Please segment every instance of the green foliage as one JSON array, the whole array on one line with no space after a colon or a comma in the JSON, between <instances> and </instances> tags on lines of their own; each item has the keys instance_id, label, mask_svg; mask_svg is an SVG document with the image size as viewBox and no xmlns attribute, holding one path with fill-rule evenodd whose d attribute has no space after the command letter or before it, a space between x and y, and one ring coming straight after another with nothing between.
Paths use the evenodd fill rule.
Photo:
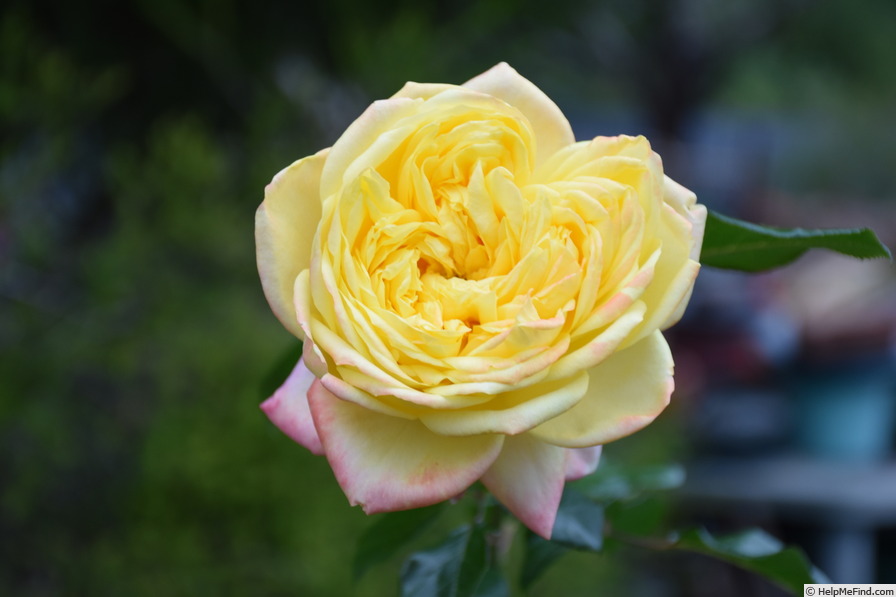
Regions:
<instances>
[{"instance_id":1,"label":"green foliage","mask_svg":"<svg viewBox=\"0 0 896 597\"><path fill-rule=\"evenodd\" d=\"M571 549L558 543L544 539L531 532L527 532L525 540L525 552L520 577L520 584L523 589L529 589L533 583L541 577L553 563L566 554Z\"/></svg>"},{"instance_id":2,"label":"green foliage","mask_svg":"<svg viewBox=\"0 0 896 597\"><path fill-rule=\"evenodd\" d=\"M783 546L777 539L758 529L752 529L723 537L715 538L702 528L683 532L671 543L670 548L696 552L728 562L769 579L789 590L794 595L803 595L803 584L830 582L822 573L812 566L804 554L797 548Z\"/></svg>"},{"instance_id":3,"label":"green foliage","mask_svg":"<svg viewBox=\"0 0 896 597\"><path fill-rule=\"evenodd\" d=\"M359 539L353 565L353 575L356 580L360 579L369 568L388 559L428 528L442 512L444 504L439 504L426 508L420 508L379 515L373 524L366 529Z\"/></svg>"},{"instance_id":4,"label":"green foliage","mask_svg":"<svg viewBox=\"0 0 896 597\"><path fill-rule=\"evenodd\" d=\"M552 541L565 546L584 550L597 551L601 549L603 541L603 508L590 500L583 494L571 488L565 488L554 524L551 537Z\"/></svg>"},{"instance_id":5,"label":"green foliage","mask_svg":"<svg viewBox=\"0 0 896 597\"><path fill-rule=\"evenodd\" d=\"M810 249L824 248L857 258L891 258L890 252L869 229L854 229L808 230L800 228L786 229L766 227L728 217L711 211L707 219L701 258L702 264L714 267L752 272L756 272L782 266L794 261Z\"/></svg>"},{"instance_id":6,"label":"green foliage","mask_svg":"<svg viewBox=\"0 0 896 597\"><path fill-rule=\"evenodd\" d=\"M567 487L564 491L555 521L550 542L529 531L526 532L525 553L519 582L523 588L527 588L544 573L551 564L570 549L576 549L588 551L600 551L603 545L604 523L603 508L575 489Z\"/></svg>"},{"instance_id":7,"label":"green foliage","mask_svg":"<svg viewBox=\"0 0 896 597\"><path fill-rule=\"evenodd\" d=\"M147 76L114 59L99 64L57 43L21 5L0 18L0 294L0 379L0 468L5 479L0 504L0 529L15 540L0 542L0 595L78 594L107 595L283 594L344 595L353 591L344 549L360 532L367 518L347 505L324 459L314 458L271 426L259 410L259 381L286 349L297 359L296 341L278 326L264 300L255 269L252 221L266 181L293 156L320 143L313 128L298 125L303 111L261 84L244 118L221 127L213 121L217 109L195 110L171 105L147 117L147 105L159 99L131 95ZM377 595L395 580L371 574L358 595ZM163 44L149 44L163 62Z\"/></svg>"},{"instance_id":8,"label":"green foliage","mask_svg":"<svg viewBox=\"0 0 896 597\"><path fill-rule=\"evenodd\" d=\"M0 123L19 132L26 126L34 126L62 133L74 125L85 124L100 117L102 109L121 98L127 87L127 75L120 67L89 68L79 64L62 49L50 46L37 32L33 24L22 11L9 11L0 21Z\"/></svg>"},{"instance_id":9,"label":"green foliage","mask_svg":"<svg viewBox=\"0 0 896 597\"><path fill-rule=\"evenodd\" d=\"M489 573L495 564L490 559L485 530L482 525L470 525L457 530L443 543L432 549L415 553L406 561L401 573L401 597L496 597L508 594L508 590L500 574Z\"/></svg>"},{"instance_id":10,"label":"green foliage","mask_svg":"<svg viewBox=\"0 0 896 597\"><path fill-rule=\"evenodd\" d=\"M685 470L680 464L645 465L634 465L624 466L605 459L593 474L571 484L578 491L599 503L608 504L617 501L628 501L639 497L646 492L651 492L674 489L681 486L685 479Z\"/></svg>"},{"instance_id":11,"label":"green foliage","mask_svg":"<svg viewBox=\"0 0 896 597\"><path fill-rule=\"evenodd\" d=\"M658 491L674 489L684 482L684 472L681 465L623 466L604 459L596 472L566 486L556 518L551 540L547 541L530 532L526 533L524 558L520 576L520 585L527 589L557 560L571 549L599 552L604 548L605 518L613 527L644 534L655 532L660 525L663 513L658 501L640 499Z\"/></svg>"},{"instance_id":12,"label":"green foliage","mask_svg":"<svg viewBox=\"0 0 896 597\"><path fill-rule=\"evenodd\" d=\"M716 538L703 529L690 530L674 534L669 538L657 535L661 519L656 517L657 501L648 498L653 491L675 488L683 482L683 471L676 465L635 468L602 465L596 473L574 484L576 489L567 488L560 506L551 541L547 541L530 532L526 533L524 558L520 576L520 586L527 590L553 564L573 548L599 553L603 548L604 533L608 533L608 541L626 543L643 549L663 551L676 550L695 552L724 561L764 577L797 594L801 594L803 584L828 582L822 573L812 566L803 553L797 548L783 546L777 539L758 529L752 529L737 534ZM606 510L599 503L609 504Z\"/></svg>"}]
</instances>

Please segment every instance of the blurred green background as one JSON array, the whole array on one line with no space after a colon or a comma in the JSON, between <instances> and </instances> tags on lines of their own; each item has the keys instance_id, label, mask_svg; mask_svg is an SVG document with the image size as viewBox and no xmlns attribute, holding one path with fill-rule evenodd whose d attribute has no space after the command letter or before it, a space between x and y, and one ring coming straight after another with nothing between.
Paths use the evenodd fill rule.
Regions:
<instances>
[{"instance_id":1,"label":"blurred green background","mask_svg":"<svg viewBox=\"0 0 896 597\"><path fill-rule=\"evenodd\" d=\"M546 91L570 117L580 136L647 132L663 152L671 175L698 190L707 204L740 209L717 181L682 157L713 132L762 123L747 159L763 173L750 187L809 206L818 199L845 197L892 205L896 85L896 4L888 0L797 2L502 0L494 2L359 1L251 3L237 0L38 2L6 1L0 11L0 595L386 595L395 593L397 560L353 585L349 571L356 538L369 520L349 507L322 458L314 458L268 423L257 406L280 381L284 355L296 342L278 324L264 301L254 264L253 216L267 182L288 163L332 143L371 100L390 95L408 80L460 83L504 59ZM582 555L556 568L536 585L535 594L596 595L596 587L638 571L639 558L617 561ZM658 426L607 450L616 459L661 462L687 450L677 434L673 414Z\"/></svg>"}]
</instances>

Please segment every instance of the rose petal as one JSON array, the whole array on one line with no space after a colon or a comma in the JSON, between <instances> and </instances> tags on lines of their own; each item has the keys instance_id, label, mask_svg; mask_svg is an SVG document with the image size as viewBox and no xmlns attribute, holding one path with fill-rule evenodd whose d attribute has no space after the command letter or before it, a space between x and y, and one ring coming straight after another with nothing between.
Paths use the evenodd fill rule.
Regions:
<instances>
[{"instance_id":1,"label":"rose petal","mask_svg":"<svg viewBox=\"0 0 896 597\"><path fill-rule=\"evenodd\" d=\"M429 428L441 434L452 435L465 435L494 432L508 434L519 434L566 411L579 401L586 393L589 381L587 373L582 372L578 375L551 383L539 384L501 394L486 404L476 408L440 411L421 416L421 420Z\"/></svg>"},{"instance_id":2,"label":"rose petal","mask_svg":"<svg viewBox=\"0 0 896 597\"><path fill-rule=\"evenodd\" d=\"M320 435L326 455L338 482L352 505L361 505L367 514L421 507L444 501L463 492L491 466L500 452L504 437L498 434L463 437L447 437L434 434L418 421L403 419L377 413L337 398L317 380L309 392L309 402L315 425Z\"/></svg>"},{"instance_id":3,"label":"rose petal","mask_svg":"<svg viewBox=\"0 0 896 597\"><path fill-rule=\"evenodd\" d=\"M302 359L306 366L312 373L316 377L320 378L327 374L327 364L321 352L316 347L311 339L307 338L303 344L303 352Z\"/></svg>"},{"instance_id":4,"label":"rose petal","mask_svg":"<svg viewBox=\"0 0 896 597\"><path fill-rule=\"evenodd\" d=\"M275 315L288 330L301 339L305 337L297 320L293 299L294 283L299 273L310 266L312 241L321 216L320 175L328 153L326 149L312 156L299 160L277 174L265 190L265 198L256 213L255 228L257 265L265 295Z\"/></svg>"},{"instance_id":5,"label":"rose petal","mask_svg":"<svg viewBox=\"0 0 896 597\"><path fill-rule=\"evenodd\" d=\"M602 446L593 446L593 447L573 449L567 450L566 473L566 481L572 481L582 478L594 472L597 468L599 463L602 450Z\"/></svg>"},{"instance_id":6,"label":"rose petal","mask_svg":"<svg viewBox=\"0 0 896 597\"><path fill-rule=\"evenodd\" d=\"M664 200L691 223L693 243L689 257L695 261L699 260L705 228L707 213L705 206L698 205L695 193L668 177L664 175Z\"/></svg>"},{"instance_id":7,"label":"rose petal","mask_svg":"<svg viewBox=\"0 0 896 597\"><path fill-rule=\"evenodd\" d=\"M700 265L694 258L699 256L706 216L706 207L695 204L695 196L667 178L665 188L668 203L663 204L658 235L662 242L662 252L656 264L654 277L640 298L649 306L645 319L629 340L632 344L653 330L668 328L680 319L689 300Z\"/></svg>"},{"instance_id":8,"label":"rose petal","mask_svg":"<svg viewBox=\"0 0 896 597\"><path fill-rule=\"evenodd\" d=\"M541 163L558 150L575 142L575 138L569 123L557 105L536 86L507 64L502 62L484 73L464 83L464 87L491 95L502 100L521 111L529 121L535 133L537 145L536 164Z\"/></svg>"},{"instance_id":9,"label":"rose petal","mask_svg":"<svg viewBox=\"0 0 896 597\"><path fill-rule=\"evenodd\" d=\"M442 92L455 87L449 84L431 83L420 83L409 81L397 92L391 98L401 97L415 99L427 99Z\"/></svg>"},{"instance_id":10,"label":"rose petal","mask_svg":"<svg viewBox=\"0 0 896 597\"><path fill-rule=\"evenodd\" d=\"M410 134L415 130L415 126L399 126L399 122L416 111L419 101L404 97L375 101L358 119L354 121L332 147L325 167L321 174L321 194L325 199L338 193L356 179L364 171L379 164Z\"/></svg>"},{"instance_id":11,"label":"rose petal","mask_svg":"<svg viewBox=\"0 0 896 597\"><path fill-rule=\"evenodd\" d=\"M554 522L564 486L566 450L542 442L528 434L507 437L499 456L481 479L490 492L531 530L546 539L550 539Z\"/></svg>"},{"instance_id":12,"label":"rose petal","mask_svg":"<svg viewBox=\"0 0 896 597\"><path fill-rule=\"evenodd\" d=\"M608 305L608 309L612 309L619 313L618 317L610 323L601 333L597 334L581 347L568 353L553 366L550 372L549 379L568 376L574 372L592 368L611 356L632 331L643 319L645 308L644 302L636 301L629 306L624 304L630 297L620 293L625 300L620 301L624 310L618 309L613 305ZM594 317L601 316L597 312Z\"/></svg>"},{"instance_id":13,"label":"rose petal","mask_svg":"<svg viewBox=\"0 0 896 597\"><path fill-rule=\"evenodd\" d=\"M323 454L323 447L313 422L309 408L307 394L310 387L315 379L314 375L306 368L301 358L285 382L272 396L262 403L260 407L274 424L289 437L318 456Z\"/></svg>"},{"instance_id":14,"label":"rose petal","mask_svg":"<svg viewBox=\"0 0 896 597\"><path fill-rule=\"evenodd\" d=\"M607 443L633 433L650 423L667 405L674 386L672 377L673 363L670 351L661 333L657 331L630 348L615 353L589 371L590 378L588 391L585 397L571 409L533 429L530 434L549 443L570 448L583 448Z\"/></svg>"}]
</instances>

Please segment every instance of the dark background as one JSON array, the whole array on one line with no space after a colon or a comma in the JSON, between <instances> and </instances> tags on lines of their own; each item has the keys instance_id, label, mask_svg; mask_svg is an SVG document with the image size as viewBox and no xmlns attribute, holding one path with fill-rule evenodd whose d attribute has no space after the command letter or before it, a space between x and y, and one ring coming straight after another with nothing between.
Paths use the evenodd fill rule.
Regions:
<instances>
[{"instance_id":1,"label":"dark background","mask_svg":"<svg viewBox=\"0 0 896 597\"><path fill-rule=\"evenodd\" d=\"M281 382L284 355L296 343L268 311L254 267L253 216L268 180L291 161L331 144L371 100L392 94L407 80L460 83L505 59L559 103L581 139L599 134L646 133L663 155L669 175L696 190L703 203L727 213L784 225L872 225L893 247L896 152L896 4L890 1L638 1L521 0L440 2L334 0L328 3L152 0L92 2L6 2L0 10L0 593L12 595L380 595L394 592L398 560L352 585L349 571L356 538L369 519L346 503L325 463L289 441L267 422L256 406ZM677 335L677 403L655 426L606 450L617 461L656 463L726 451L787 451L793 428L774 425L774 411L747 409L761 423L771 417L773 434L721 446L704 396L746 386L778 396L781 377L807 376L800 367L846 359L833 345L869 361L884 358L892 337L892 293L879 282L890 274L886 264L857 281L849 273L877 267L836 259L823 269L821 291L793 291L800 267L747 282L744 277L702 280L688 319ZM591 595L643 587L646 569L656 595L697 594L677 560L626 553L611 557L575 554L540 581L533 594ZM849 297L811 317L799 301L845 284L867 298L866 282L880 295L874 311ZM779 314L792 332L778 352L757 348L755 325L767 313ZM884 533L878 568L896 567ZM847 343L825 325L845 321Z\"/></svg>"}]
</instances>

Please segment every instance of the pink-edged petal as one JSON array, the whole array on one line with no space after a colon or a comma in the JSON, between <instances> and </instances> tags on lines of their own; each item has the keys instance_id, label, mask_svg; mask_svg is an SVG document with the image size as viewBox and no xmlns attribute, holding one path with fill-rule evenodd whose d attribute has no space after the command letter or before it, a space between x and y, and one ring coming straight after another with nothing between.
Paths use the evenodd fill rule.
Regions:
<instances>
[{"instance_id":1,"label":"pink-edged petal","mask_svg":"<svg viewBox=\"0 0 896 597\"><path fill-rule=\"evenodd\" d=\"M354 403L340 400L316 380L308 394L312 415L323 444L325 453L338 482L352 505L361 505L367 514L421 507L444 501L461 493L482 476L497 458L505 437L499 434L462 437L444 437L431 432L418 421L398 418L371 411Z\"/></svg>"},{"instance_id":2,"label":"pink-edged petal","mask_svg":"<svg viewBox=\"0 0 896 597\"><path fill-rule=\"evenodd\" d=\"M662 334L657 331L629 348L617 352L589 371L590 379L587 394L573 408L533 429L529 433L548 443L569 448L583 448L607 443L633 433L653 421L668 404L674 386L672 356Z\"/></svg>"},{"instance_id":3,"label":"pink-edged petal","mask_svg":"<svg viewBox=\"0 0 896 597\"><path fill-rule=\"evenodd\" d=\"M326 149L312 156L301 159L278 173L266 187L264 200L256 212L255 231L257 265L265 295L275 315L287 329L299 338L304 340L304 334L297 320L293 299L294 284L299 273L310 266L312 241L321 217L320 177L328 151Z\"/></svg>"},{"instance_id":4,"label":"pink-edged petal","mask_svg":"<svg viewBox=\"0 0 896 597\"><path fill-rule=\"evenodd\" d=\"M260 407L272 422L289 437L315 454L320 455L324 453L322 444L315 428L309 408L307 395L309 389L316 378L305 366L301 358L285 382L272 396L262 403Z\"/></svg>"},{"instance_id":5,"label":"pink-edged petal","mask_svg":"<svg viewBox=\"0 0 896 597\"><path fill-rule=\"evenodd\" d=\"M587 448L567 449L566 474L566 481L572 481L582 478L594 472L597 468L599 463L602 450L602 446L595 446Z\"/></svg>"},{"instance_id":6,"label":"pink-edged petal","mask_svg":"<svg viewBox=\"0 0 896 597\"><path fill-rule=\"evenodd\" d=\"M571 126L557 105L536 86L507 64L502 62L484 73L464 83L464 87L490 95L504 101L522 112L529 121L535 133L537 144L536 162L540 163L562 148L574 143L575 139Z\"/></svg>"},{"instance_id":7,"label":"pink-edged petal","mask_svg":"<svg viewBox=\"0 0 896 597\"><path fill-rule=\"evenodd\" d=\"M547 444L528 434L506 437L501 453L481 479L490 492L532 531L546 539L550 539L557 511L563 491L566 467L567 450Z\"/></svg>"}]
</instances>

